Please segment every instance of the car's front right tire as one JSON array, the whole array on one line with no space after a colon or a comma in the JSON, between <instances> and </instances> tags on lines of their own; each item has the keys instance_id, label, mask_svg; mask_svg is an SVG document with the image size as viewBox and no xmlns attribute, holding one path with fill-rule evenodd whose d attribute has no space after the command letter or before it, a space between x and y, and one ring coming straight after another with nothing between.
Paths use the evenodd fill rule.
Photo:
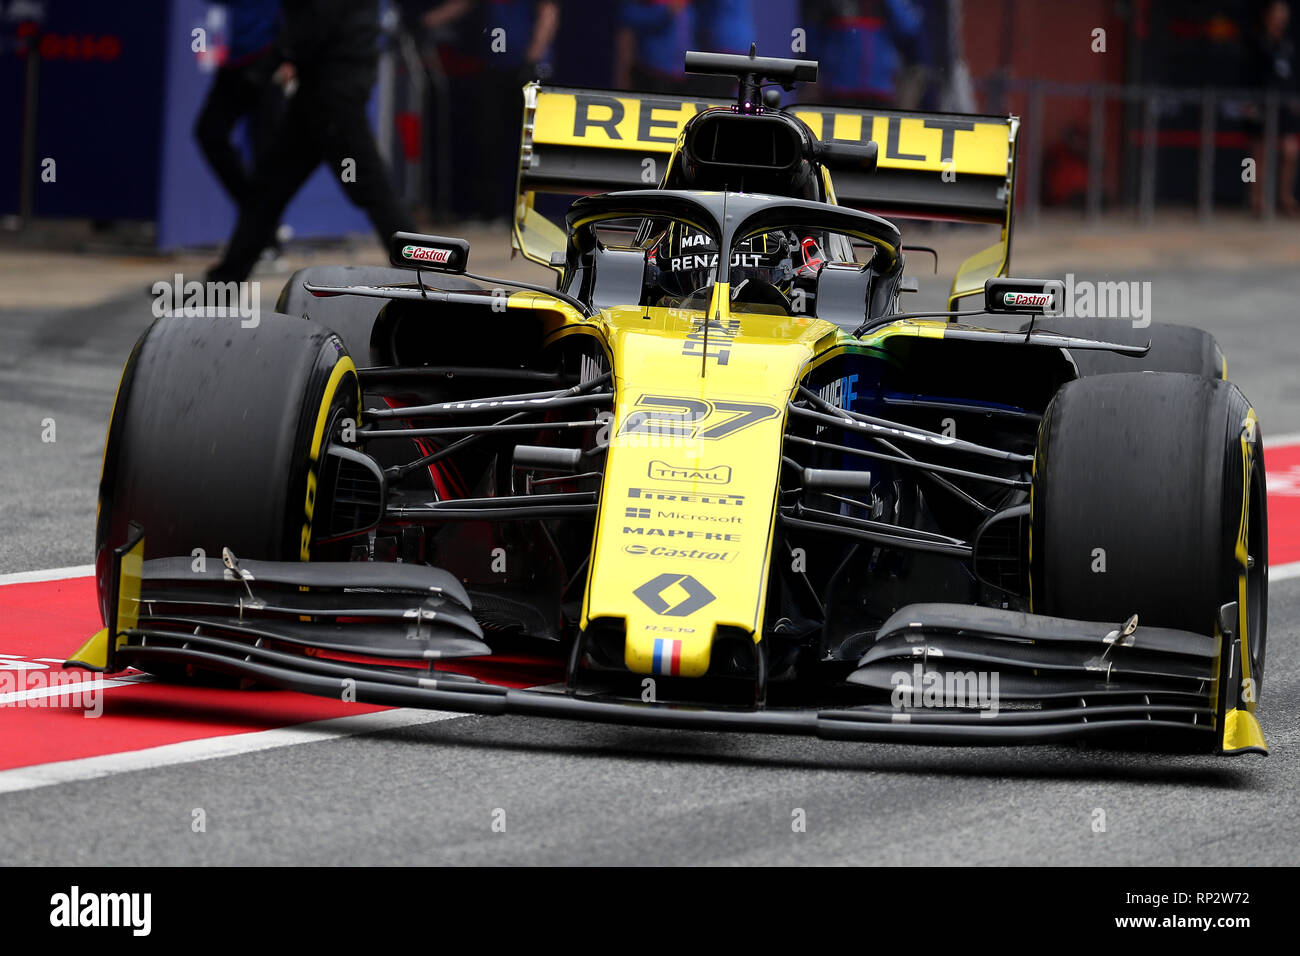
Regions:
<instances>
[{"instance_id":1,"label":"car's front right tire","mask_svg":"<svg viewBox=\"0 0 1300 956\"><path fill-rule=\"evenodd\" d=\"M1136 613L1141 623L1213 635L1221 605L1238 601L1237 632L1243 636L1256 700L1262 683L1266 640L1267 572L1267 521L1262 438L1253 409L1238 387L1226 381L1191 374L1151 372L1095 376L1065 384L1052 400L1041 423L1034 467L1030 545L1031 599L1034 612L1085 620L1119 622Z\"/></svg>"}]
</instances>

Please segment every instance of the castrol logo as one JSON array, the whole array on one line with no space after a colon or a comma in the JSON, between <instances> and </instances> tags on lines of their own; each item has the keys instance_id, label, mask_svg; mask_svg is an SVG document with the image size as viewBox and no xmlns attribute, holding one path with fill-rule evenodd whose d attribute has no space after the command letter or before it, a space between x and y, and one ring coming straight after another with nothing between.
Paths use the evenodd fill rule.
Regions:
<instances>
[{"instance_id":1,"label":"castrol logo","mask_svg":"<svg viewBox=\"0 0 1300 956\"><path fill-rule=\"evenodd\" d=\"M407 260L428 262L440 264L447 264L450 260L452 249L426 247L411 245L405 245L401 251L402 257Z\"/></svg>"},{"instance_id":2,"label":"castrol logo","mask_svg":"<svg viewBox=\"0 0 1300 956\"><path fill-rule=\"evenodd\" d=\"M1048 293L1006 292L1003 297L1004 306L1015 307L1026 307L1051 308L1053 301L1052 295Z\"/></svg>"}]
</instances>

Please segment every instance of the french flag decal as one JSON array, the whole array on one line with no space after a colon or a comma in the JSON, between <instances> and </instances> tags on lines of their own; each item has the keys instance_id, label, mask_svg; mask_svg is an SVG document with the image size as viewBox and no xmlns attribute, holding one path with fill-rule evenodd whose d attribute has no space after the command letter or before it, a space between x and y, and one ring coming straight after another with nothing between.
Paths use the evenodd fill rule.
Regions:
<instances>
[{"instance_id":1,"label":"french flag decal","mask_svg":"<svg viewBox=\"0 0 1300 956\"><path fill-rule=\"evenodd\" d=\"M681 640L656 638L654 643L653 672L661 675L680 676Z\"/></svg>"}]
</instances>

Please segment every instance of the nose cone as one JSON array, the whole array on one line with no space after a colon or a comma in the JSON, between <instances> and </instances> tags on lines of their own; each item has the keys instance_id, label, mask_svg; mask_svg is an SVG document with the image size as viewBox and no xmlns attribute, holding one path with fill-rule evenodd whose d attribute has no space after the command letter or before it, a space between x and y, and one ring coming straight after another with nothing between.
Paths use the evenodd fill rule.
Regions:
<instances>
[{"instance_id":1,"label":"nose cone","mask_svg":"<svg viewBox=\"0 0 1300 956\"><path fill-rule=\"evenodd\" d=\"M787 403L802 369L812 356L819 331L787 317L737 313L709 319L706 342L705 313L663 309L607 311L615 374L615 424L608 451L583 623L615 617L624 621L624 664L631 672L652 675L698 677L709 671L713 643L720 627L761 636Z\"/></svg>"}]
</instances>

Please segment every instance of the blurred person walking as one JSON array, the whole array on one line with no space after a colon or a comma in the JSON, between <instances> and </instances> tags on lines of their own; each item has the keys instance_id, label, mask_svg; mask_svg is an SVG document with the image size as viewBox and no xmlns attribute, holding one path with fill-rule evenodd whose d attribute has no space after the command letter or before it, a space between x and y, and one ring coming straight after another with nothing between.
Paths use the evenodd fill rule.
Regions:
<instances>
[{"instance_id":1,"label":"blurred person walking","mask_svg":"<svg viewBox=\"0 0 1300 956\"><path fill-rule=\"evenodd\" d=\"M916 59L916 50L923 37L924 14L919 6L909 0L803 0L802 11L804 19L809 25L809 49L821 63L816 90L809 90L809 96L823 102L848 106L889 108L898 106L898 82L906 64Z\"/></svg>"},{"instance_id":2,"label":"blurred person walking","mask_svg":"<svg viewBox=\"0 0 1300 956\"><path fill-rule=\"evenodd\" d=\"M252 186L251 166L232 142L233 129L242 120L255 159L264 152L285 105L282 93L270 80L277 63L273 54L279 18L279 3L266 0L226 0L223 4L228 14L228 50L226 59L218 68L195 124L194 135L207 162L234 203L241 207L249 197Z\"/></svg>"},{"instance_id":3,"label":"blurred person walking","mask_svg":"<svg viewBox=\"0 0 1300 956\"><path fill-rule=\"evenodd\" d=\"M1288 33L1291 6L1283 0L1272 0L1264 8L1251 59L1253 85L1280 98L1278 118L1278 155L1277 200L1283 214L1294 216L1300 212L1296 194L1297 167L1300 162L1300 107L1295 98L1300 91L1296 71L1297 67L1296 48ZM1258 160L1258 166L1273 162L1275 157L1266 154L1263 114L1261 110L1250 122L1253 154ZM1265 198L1259 185L1251 191L1251 208L1257 214L1262 213ZM1257 173L1257 184L1264 181L1261 168Z\"/></svg>"},{"instance_id":4,"label":"blurred person walking","mask_svg":"<svg viewBox=\"0 0 1300 956\"><path fill-rule=\"evenodd\" d=\"M326 161L350 200L366 212L385 248L392 233L412 228L407 212L400 205L370 127L365 107L378 74L379 0L282 0L282 19L276 52L278 64L272 79L291 93L283 121L254 171L253 182L223 259L207 272L208 281L244 281L261 253L272 241L283 210L317 167Z\"/></svg>"},{"instance_id":5,"label":"blurred person walking","mask_svg":"<svg viewBox=\"0 0 1300 956\"><path fill-rule=\"evenodd\" d=\"M498 223L508 222L513 205L523 102L522 85L532 80L549 78L551 49L559 26L560 4L555 0L446 0L429 8L421 19L425 27L441 36L440 57L454 64L460 81L455 84L450 108L453 115L451 129L468 131L463 145L472 153L473 165L467 188L455 190L457 214Z\"/></svg>"},{"instance_id":6,"label":"blurred person walking","mask_svg":"<svg viewBox=\"0 0 1300 956\"><path fill-rule=\"evenodd\" d=\"M619 9L619 29L616 39L614 88L661 93L677 94L685 91L683 68L685 52L691 48L693 29L693 12L690 0L624 0Z\"/></svg>"},{"instance_id":7,"label":"blurred person walking","mask_svg":"<svg viewBox=\"0 0 1300 956\"><path fill-rule=\"evenodd\" d=\"M757 28L753 0L695 0L696 48L704 51L735 54L748 53L751 43L757 42Z\"/></svg>"},{"instance_id":8,"label":"blurred person walking","mask_svg":"<svg viewBox=\"0 0 1300 956\"><path fill-rule=\"evenodd\" d=\"M749 0L696 0L694 5L695 37L694 49L709 52L740 54L747 54L758 38L754 3ZM732 78L717 76L688 76L686 80L687 91L695 95L734 102L737 82ZM779 51L774 52L759 50L759 55L787 55Z\"/></svg>"}]
</instances>

